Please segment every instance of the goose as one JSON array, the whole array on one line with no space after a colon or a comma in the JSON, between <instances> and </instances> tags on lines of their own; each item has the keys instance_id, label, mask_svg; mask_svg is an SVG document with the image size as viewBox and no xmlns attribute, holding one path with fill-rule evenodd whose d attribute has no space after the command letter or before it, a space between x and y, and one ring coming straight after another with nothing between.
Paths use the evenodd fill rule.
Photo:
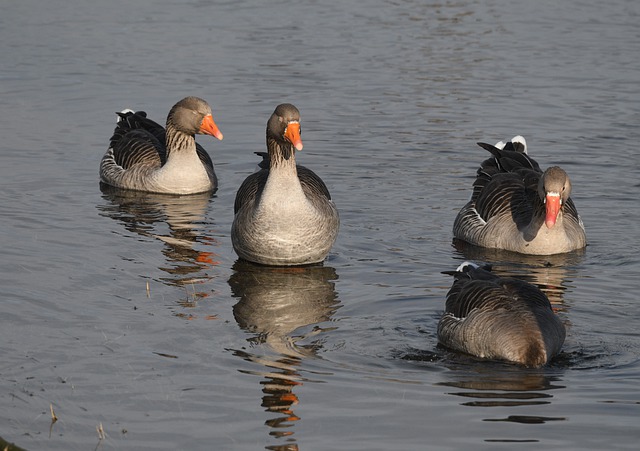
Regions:
<instances>
[{"instance_id":1,"label":"goose","mask_svg":"<svg viewBox=\"0 0 640 451\"><path fill-rule=\"evenodd\" d=\"M213 119L211 109L207 102L197 97L186 97L173 106L168 115L165 128L148 118L144 111L125 110L117 114L118 120L109 148L101 160L100 169L100 178L103 183L116 188L157 193L185 195L217 190L217 180L211 158L201 146L195 142L195 134L209 134L222 141L223 137Z\"/></svg>"},{"instance_id":2,"label":"goose","mask_svg":"<svg viewBox=\"0 0 640 451\"><path fill-rule=\"evenodd\" d=\"M538 164L528 154L525 138L518 135L507 143L499 142L494 146L484 143L477 143L492 154L492 158L485 160L478 171L471 199L459 212L454 222L453 233L456 238L480 247L500 249L531 255L548 255L564 253L584 248L587 242L583 223L570 196L571 184L568 174L561 167L553 166L542 172Z\"/></svg>"},{"instance_id":3,"label":"goose","mask_svg":"<svg viewBox=\"0 0 640 451\"><path fill-rule=\"evenodd\" d=\"M231 235L233 248L240 258L258 264L274 266L294 266L318 263L323 261L336 240L339 228L339 213L324 182L310 169L296 165L295 152L303 150L299 111L294 105L285 103L277 106L267 123L266 138L268 153L258 153L262 158L260 169L247 177L241 185L236 194Z\"/></svg>"},{"instance_id":4,"label":"goose","mask_svg":"<svg viewBox=\"0 0 640 451\"><path fill-rule=\"evenodd\" d=\"M541 367L559 353L565 339L566 333L564 325L554 312L548 299L536 286L518 279L500 277L492 273L489 266L482 267L471 262L464 262L453 272L449 272L455 279L446 299L445 312L438 324L438 340L444 346L450 349L483 358L509 361L529 367Z\"/></svg>"}]
</instances>

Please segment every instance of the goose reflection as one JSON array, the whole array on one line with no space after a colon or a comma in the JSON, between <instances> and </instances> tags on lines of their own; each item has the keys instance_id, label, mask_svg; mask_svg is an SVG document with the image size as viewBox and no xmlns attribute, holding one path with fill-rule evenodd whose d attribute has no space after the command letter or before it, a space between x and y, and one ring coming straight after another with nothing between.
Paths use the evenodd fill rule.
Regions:
<instances>
[{"instance_id":1,"label":"goose reflection","mask_svg":"<svg viewBox=\"0 0 640 451\"><path fill-rule=\"evenodd\" d=\"M206 273L207 269L218 264L215 253L211 251L201 251L196 249L197 244L205 243L209 245L217 244L214 239L203 235L201 230L205 223L205 215L211 199L211 193L186 196L172 196L115 189L101 183L101 189L106 203L98 206L101 215L112 218L123 225L125 229L138 235L161 240L165 245L162 251L167 263L159 268L169 275L160 279L168 285L179 286L202 282L211 278Z\"/></svg>"},{"instance_id":2,"label":"goose reflection","mask_svg":"<svg viewBox=\"0 0 640 451\"><path fill-rule=\"evenodd\" d=\"M479 247L454 239L453 244L457 253L461 255L463 260L469 260L491 264L493 272L504 277L513 277L533 284L542 290L549 299L555 311L565 311L564 296L565 291L570 288L572 282L578 275L575 267L583 260L585 253L584 249L568 253L544 256L527 255L496 249L488 249Z\"/></svg>"},{"instance_id":3,"label":"goose reflection","mask_svg":"<svg viewBox=\"0 0 640 451\"><path fill-rule=\"evenodd\" d=\"M477 360L477 365L470 364L464 368L450 368L456 370L447 375L452 379L436 384L445 387L454 388L447 394L461 398L461 405L472 407L498 407L500 412L504 412L505 408L514 408L514 414L496 418L490 417L483 420L489 422L508 422L526 424L539 424L551 421L565 421L565 417L535 415L524 414L529 410L522 410L523 407L543 406L551 404L553 397L552 391L566 388L561 383L561 377L557 374L551 374L540 369L531 370L515 367L502 363L489 363ZM499 438L490 441L501 441Z\"/></svg>"},{"instance_id":4,"label":"goose reflection","mask_svg":"<svg viewBox=\"0 0 640 451\"><path fill-rule=\"evenodd\" d=\"M253 335L248 339L253 352L235 351L235 355L261 366L259 370L250 373L260 376L263 389L262 408L279 416L265 421L271 429L268 434L286 442L266 447L271 450L297 450L298 446L293 436L292 426L300 419L293 411L293 406L300 402L293 389L310 379L301 375L300 367L303 359L315 356L322 345L322 333L334 328L320 325L330 319L339 307L334 281L338 278L334 268L323 266L293 267L270 267L260 266L239 260L233 267L234 273L229 280L232 294L240 299L233 307L234 317L241 328Z\"/></svg>"}]
</instances>

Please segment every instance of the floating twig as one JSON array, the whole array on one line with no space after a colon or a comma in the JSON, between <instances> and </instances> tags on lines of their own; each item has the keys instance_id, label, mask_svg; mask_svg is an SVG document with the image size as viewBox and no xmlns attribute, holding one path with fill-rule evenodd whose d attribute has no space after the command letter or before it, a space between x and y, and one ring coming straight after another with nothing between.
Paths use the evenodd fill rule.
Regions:
<instances>
[{"instance_id":1,"label":"floating twig","mask_svg":"<svg viewBox=\"0 0 640 451\"><path fill-rule=\"evenodd\" d=\"M104 429L102 423L99 423L99 424L96 428L98 435L99 440L101 441L105 439L105 434Z\"/></svg>"}]
</instances>

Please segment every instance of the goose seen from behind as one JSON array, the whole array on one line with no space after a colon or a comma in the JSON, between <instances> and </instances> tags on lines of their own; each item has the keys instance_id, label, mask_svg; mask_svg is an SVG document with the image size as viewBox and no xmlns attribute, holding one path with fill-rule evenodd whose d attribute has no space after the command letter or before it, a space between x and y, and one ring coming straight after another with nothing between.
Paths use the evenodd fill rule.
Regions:
<instances>
[{"instance_id":1,"label":"goose seen from behind","mask_svg":"<svg viewBox=\"0 0 640 451\"><path fill-rule=\"evenodd\" d=\"M559 353L564 342L566 334L564 325L552 309L550 302L543 292L534 285L517 279L500 277L492 273L489 267L482 267L466 261L453 272L449 272L455 279L451 288L447 295L445 312L438 324L438 341L447 348L483 358L509 361L529 367L541 367Z\"/></svg>"},{"instance_id":2,"label":"goose seen from behind","mask_svg":"<svg viewBox=\"0 0 640 451\"><path fill-rule=\"evenodd\" d=\"M100 178L103 183L116 188L148 192L183 195L214 191L217 187L217 180L211 158L201 145L195 143L195 134L207 134L222 140L223 136L213 119L211 109L207 102L197 97L186 97L174 105L168 115L165 128L148 118L144 111L135 112L128 110L118 113L118 121L108 149L102 159L100 166Z\"/></svg>"},{"instance_id":3,"label":"goose seen from behind","mask_svg":"<svg viewBox=\"0 0 640 451\"><path fill-rule=\"evenodd\" d=\"M495 146L484 143L477 143L491 153L492 157L484 161L478 170L471 199L460 211L455 220L453 230L455 237L471 244L487 248L494 248L534 255L552 255L584 248L587 243L583 223L570 196L571 184L568 174L561 167L553 166L543 172L537 163L527 153L526 141L523 137L517 136L505 144L499 141Z\"/></svg>"},{"instance_id":4,"label":"goose seen from behind","mask_svg":"<svg viewBox=\"0 0 640 451\"><path fill-rule=\"evenodd\" d=\"M300 113L293 104L280 104L267 121L266 138L268 153L257 153L263 158L259 170L246 178L237 192L234 207L234 217L231 233L233 248L242 259L259 264L277 266L294 266L318 263L323 261L336 240L339 228L339 217L337 209L324 182L312 170L296 165L295 153L303 148L300 125Z\"/></svg>"}]
</instances>

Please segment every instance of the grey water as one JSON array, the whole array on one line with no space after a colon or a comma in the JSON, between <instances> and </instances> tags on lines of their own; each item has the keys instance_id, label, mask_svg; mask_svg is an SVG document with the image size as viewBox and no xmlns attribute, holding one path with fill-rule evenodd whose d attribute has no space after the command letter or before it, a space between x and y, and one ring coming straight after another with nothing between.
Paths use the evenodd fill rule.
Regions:
<instances>
[{"instance_id":1,"label":"grey water","mask_svg":"<svg viewBox=\"0 0 640 451\"><path fill-rule=\"evenodd\" d=\"M27 450L160 449L387 450L510 449L636 449L640 434L640 240L640 151L640 3L634 0L533 1L479 0L441 1L170 1L24 0L2 3L0 29L0 438ZM260 160L253 152L265 150L265 123L277 103L292 102L301 110L304 147L297 160L323 177L340 211L342 223L338 241L323 266L291 269L263 268L238 262L229 238L235 191ZM589 245L584 251L553 257L529 257L465 247L453 242L451 229L456 212L469 198L475 171L487 153L474 143L508 139L520 133L527 139L530 153L543 167L562 165L572 177L573 198L585 224ZM495 271L534 282L546 292L569 330L561 356L541 370L483 361L444 350L437 345L436 328L451 280L445 273L467 259L492 263ZM98 165L121 109L140 109L162 124L171 105L188 94L209 100L225 140L197 137L214 159L221 185L215 195L176 197L102 192L98 183Z\"/></svg>"}]
</instances>

